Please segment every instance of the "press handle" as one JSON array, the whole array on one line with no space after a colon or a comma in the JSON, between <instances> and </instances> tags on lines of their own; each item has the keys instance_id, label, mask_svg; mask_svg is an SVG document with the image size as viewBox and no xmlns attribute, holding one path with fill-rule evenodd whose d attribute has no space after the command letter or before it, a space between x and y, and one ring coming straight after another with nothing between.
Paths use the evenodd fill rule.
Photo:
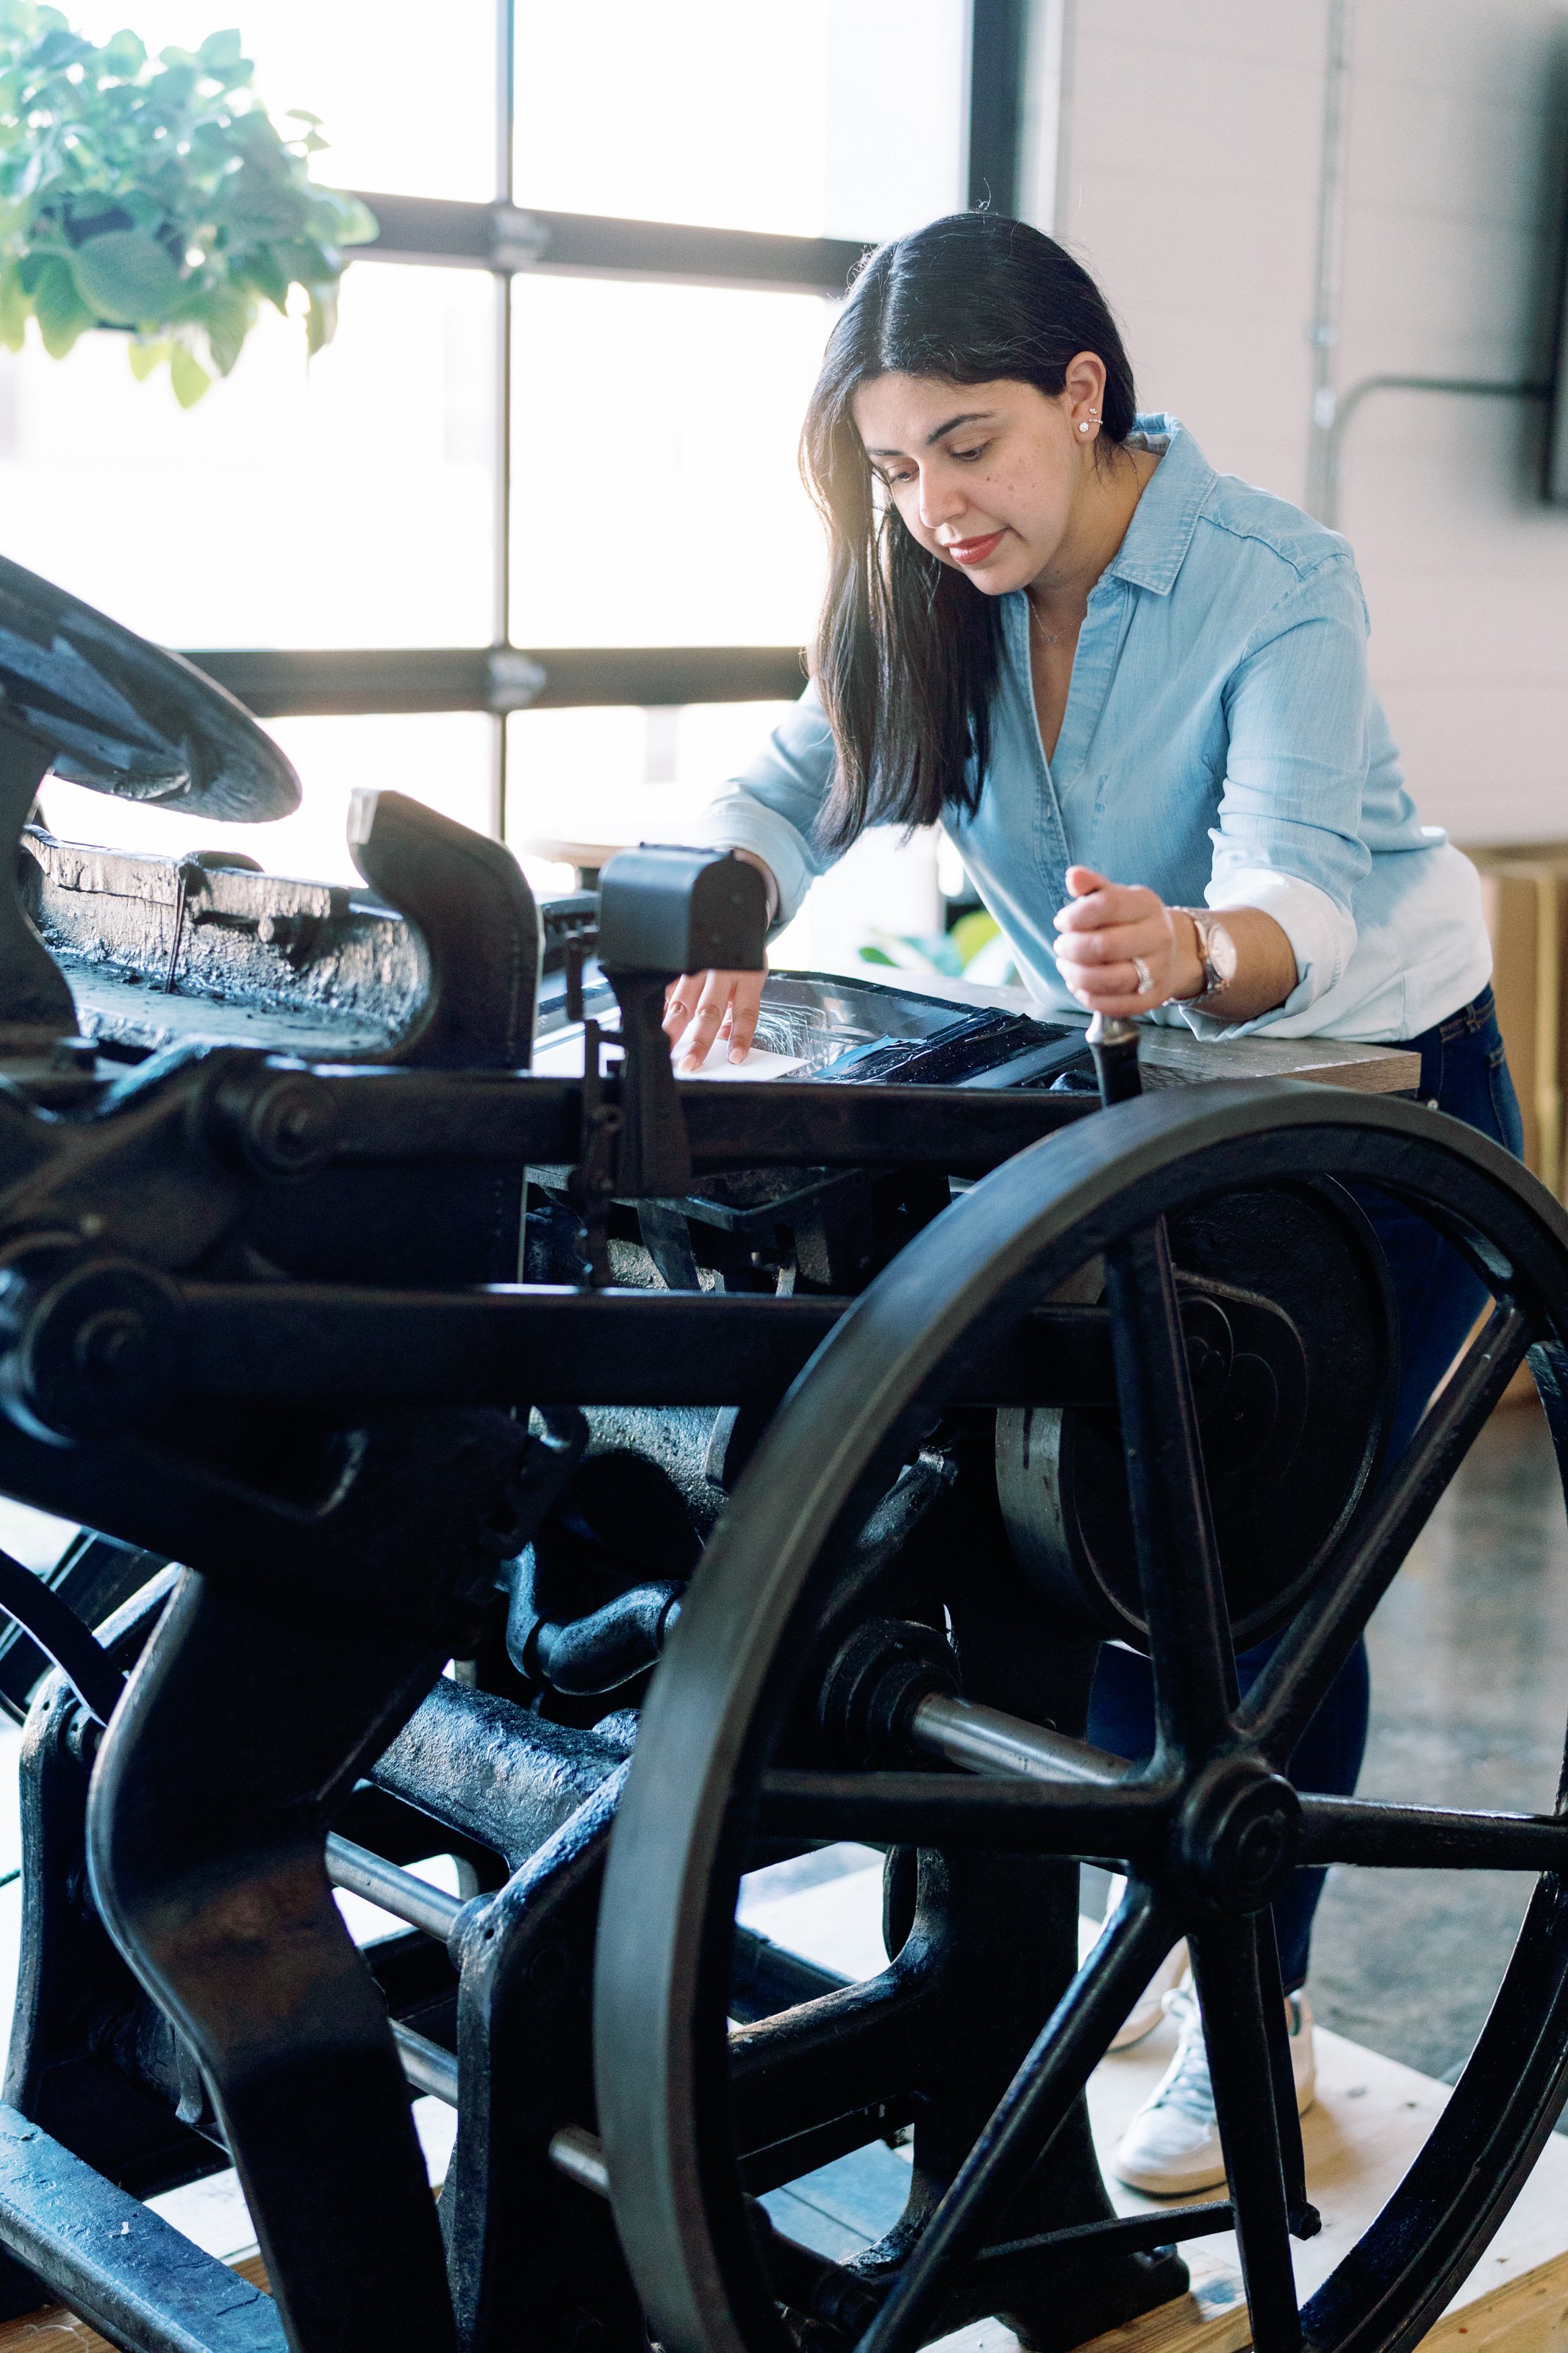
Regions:
<instances>
[{"instance_id":1,"label":"press handle","mask_svg":"<svg viewBox=\"0 0 1568 2353\"><path fill-rule=\"evenodd\" d=\"M1108 1018L1097 1012L1091 1017L1087 1035L1094 1060L1103 1108L1135 1098L1142 1094L1138 1025L1131 1019Z\"/></svg>"}]
</instances>

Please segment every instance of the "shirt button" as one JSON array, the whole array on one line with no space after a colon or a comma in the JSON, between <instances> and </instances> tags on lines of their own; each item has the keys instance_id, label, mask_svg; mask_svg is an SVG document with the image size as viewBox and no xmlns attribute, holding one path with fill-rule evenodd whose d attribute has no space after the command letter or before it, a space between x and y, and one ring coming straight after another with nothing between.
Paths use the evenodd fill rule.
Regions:
<instances>
[{"instance_id":1,"label":"shirt button","mask_svg":"<svg viewBox=\"0 0 1568 2353\"><path fill-rule=\"evenodd\" d=\"M1426 1098L1426 1107L1432 1110L1437 1110L1440 1106L1438 1097Z\"/></svg>"}]
</instances>

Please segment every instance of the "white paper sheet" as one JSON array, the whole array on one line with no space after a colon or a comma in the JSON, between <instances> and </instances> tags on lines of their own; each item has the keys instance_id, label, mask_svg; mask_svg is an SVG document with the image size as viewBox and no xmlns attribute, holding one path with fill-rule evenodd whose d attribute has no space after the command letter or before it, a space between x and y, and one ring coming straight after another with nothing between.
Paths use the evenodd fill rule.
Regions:
<instances>
[{"instance_id":1,"label":"white paper sheet","mask_svg":"<svg viewBox=\"0 0 1568 2353\"><path fill-rule=\"evenodd\" d=\"M804 1067L804 1058L793 1057L753 1047L742 1063L730 1062L727 1041L716 1040L700 1071L679 1073L683 1077L724 1080L761 1081L778 1078ZM583 1066L583 1032L575 1027L556 1033L535 1045L531 1067L536 1073L552 1076L581 1076ZM618 1037L606 1041L618 1047Z\"/></svg>"}]
</instances>

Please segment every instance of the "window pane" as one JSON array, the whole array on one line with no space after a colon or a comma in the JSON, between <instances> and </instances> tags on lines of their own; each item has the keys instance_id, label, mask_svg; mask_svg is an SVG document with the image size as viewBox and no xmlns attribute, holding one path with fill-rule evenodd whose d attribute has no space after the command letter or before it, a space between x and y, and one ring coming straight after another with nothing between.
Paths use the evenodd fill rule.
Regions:
<instances>
[{"instance_id":1,"label":"window pane","mask_svg":"<svg viewBox=\"0 0 1568 2353\"><path fill-rule=\"evenodd\" d=\"M822 529L799 480L795 445L830 319L829 304L813 296L533 276L515 280L512 636L521 646L803 643L814 626L823 571Z\"/></svg>"},{"instance_id":2,"label":"window pane","mask_svg":"<svg viewBox=\"0 0 1568 2353\"><path fill-rule=\"evenodd\" d=\"M718 786L752 758L790 705L769 702L644 708L619 706L523 712L508 719L507 838L537 892L574 888L574 866L594 862L591 858L572 859L571 850L617 849L643 840L680 842L690 838L691 821Z\"/></svg>"},{"instance_id":3,"label":"window pane","mask_svg":"<svg viewBox=\"0 0 1568 2353\"><path fill-rule=\"evenodd\" d=\"M491 829L494 723L482 712L283 719L269 723L268 730L294 763L305 793L300 811L272 824L250 825L182 816L50 779L40 795L47 825L62 838L175 856L203 849L236 849L258 860L267 871L306 880L351 883L359 880L345 843L349 797L355 786L393 787L481 832Z\"/></svg>"},{"instance_id":4,"label":"window pane","mask_svg":"<svg viewBox=\"0 0 1568 2353\"><path fill-rule=\"evenodd\" d=\"M538 892L568 890L574 880L573 852L612 851L638 842L689 839L690 821L719 785L746 765L790 706L782 702L643 709L618 707L523 712L508 721L507 838ZM904 940L928 940L942 929L943 909L936 871L937 833L925 828L906 841L898 828L873 828L811 890L799 914L769 947L773 966L854 971L885 979L889 973L866 963L864 949L899 959Z\"/></svg>"},{"instance_id":5,"label":"window pane","mask_svg":"<svg viewBox=\"0 0 1568 2353\"><path fill-rule=\"evenodd\" d=\"M47 358L32 330L21 355L0 352L0 496L6 554L102 607L140 633L181 647L342 647L489 642L493 544L491 429L495 293L486 273L362 263L345 276L337 339L308 364L301 325L266 306L236 370L188 413L177 408L164 372L140 385L129 374L127 336L102 330L85 336L63 363Z\"/></svg>"},{"instance_id":6,"label":"window pane","mask_svg":"<svg viewBox=\"0 0 1568 2353\"><path fill-rule=\"evenodd\" d=\"M445 0L437 23L426 0L379 0L374 12L343 0L248 0L234 13L257 70L255 87L281 131L289 109L318 114L330 146L315 160L314 175L325 185L479 201L495 195L495 0ZM153 55L170 44L191 48L232 19L212 0L74 0L68 11L72 26L100 43L129 21Z\"/></svg>"},{"instance_id":7,"label":"window pane","mask_svg":"<svg viewBox=\"0 0 1568 2353\"><path fill-rule=\"evenodd\" d=\"M518 712L508 720L507 835L521 849L537 836L566 836L630 844L643 839L679 840L687 819L704 805L710 793L754 756L790 704L767 702L644 709L630 705Z\"/></svg>"},{"instance_id":8,"label":"window pane","mask_svg":"<svg viewBox=\"0 0 1568 2353\"><path fill-rule=\"evenodd\" d=\"M963 203L966 0L597 0L594 7L562 7L557 0L517 0L516 192L522 206L802 234L880 239Z\"/></svg>"}]
</instances>

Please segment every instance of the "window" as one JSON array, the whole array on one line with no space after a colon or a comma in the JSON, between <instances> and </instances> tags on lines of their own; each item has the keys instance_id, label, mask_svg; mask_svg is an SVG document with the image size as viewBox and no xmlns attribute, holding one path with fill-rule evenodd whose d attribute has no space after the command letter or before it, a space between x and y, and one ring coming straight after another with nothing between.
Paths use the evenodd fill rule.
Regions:
<instances>
[{"instance_id":1,"label":"window","mask_svg":"<svg viewBox=\"0 0 1568 2353\"><path fill-rule=\"evenodd\" d=\"M289 817L267 825L224 822L116 798L56 779L47 782L40 796L45 822L58 836L176 857L203 849L237 850L256 859L272 872L328 882L355 883L359 879L346 846L346 823L351 795L357 787L393 787L479 831L493 830L491 722L477 712L274 719L268 729L298 770L303 791L301 807Z\"/></svg>"},{"instance_id":2,"label":"window","mask_svg":"<svg viewBox=\"0 0 1568 2353\"><path fill-rule=\"evenodd\" d=\"M966 0L600 0L591 7L563 8L554 0L519 0L517 21L515 183L519 203L550 208L819 237L879 241L963 203Z\"/></svg>"},{"instance_id":3,"label":"window","mask_svg":"<svg viewBox=\"0 0 1568 2353\"><path fill-rule=\"evenodd\" d=\"M8 429L0 439L0 509L5 553L161 642L193 648L488 645L492 627L495 303L486 277L469 270L386 267L346 273L336 340L308 364L300 327L265 306L234 372L189 413L180 412L163 377L140 385L130 375L124 335L89 333L63 364L49 359L31 335L22 354L0 353L10 391Z\"/></svg>"},{"instance_id":4,"label":"window","mask_svg":"<svg viewBox=\"0 0 1568 2353\"><path fill-rule=\"evenodd\" d=\"M331 185L487 203L497 194L497 16L494 0L448 0L437 11L425 0L377 0L374 9L349 0L237 0L231 14L213 0L65 0L65 12L75 26L100 43L128 22L154 54L169 44L194 48L217 26L236 21L257 68L255 87L277 120L298 107L319 115L331 145L318 165L318 176ZM438 49L439 72L432 73L433 48Z\"/></svg>"},{"instance_id":5,"label":"window","mask_svg":"<svg viewBox=\"0 0 1568 2353\"><path fill-rule=\"evenodd\" d=\"M511 635L526 647L659 644L801 645L813 627L822 572L822 530L797 473L795 443L831 319L830 305L809 294L535 275L514 285Z\"/></svg>"},{"instance_id":6,"label":"window","mask_svg":"<svg viewBox=\"0 0 1568 2353\"><path fill-rule=\"evenodd\" d=\"M591 9L544 0L387 0L374 13L329 0L250 0L240 26L268 105L319 114L331 142L319 175L367 195L383 230L346 275L338 338L307 370L297 329L265 318L233 375L182 416L162 378L133 384L120 335L89 335L64 364L0 353L0 547L152 636L191 649L276 732L305 779L306 808L274 828L195 828L206 843L227 832L274 870L349 878L341 820L354 783L392 783L520 845L587 825L646 832L746 758L784 702L796 693L821 576L821 532L797 478L795 439L835 302L866 245L974 196L1012 204L1024 0L595 0ZM183 850L191 822L51 785L47 814L66 832ZM129 16L150 47L195 44L214 27L211 0L76 0L75 20L103 39Z\"/></svg>"}]
</instances>

